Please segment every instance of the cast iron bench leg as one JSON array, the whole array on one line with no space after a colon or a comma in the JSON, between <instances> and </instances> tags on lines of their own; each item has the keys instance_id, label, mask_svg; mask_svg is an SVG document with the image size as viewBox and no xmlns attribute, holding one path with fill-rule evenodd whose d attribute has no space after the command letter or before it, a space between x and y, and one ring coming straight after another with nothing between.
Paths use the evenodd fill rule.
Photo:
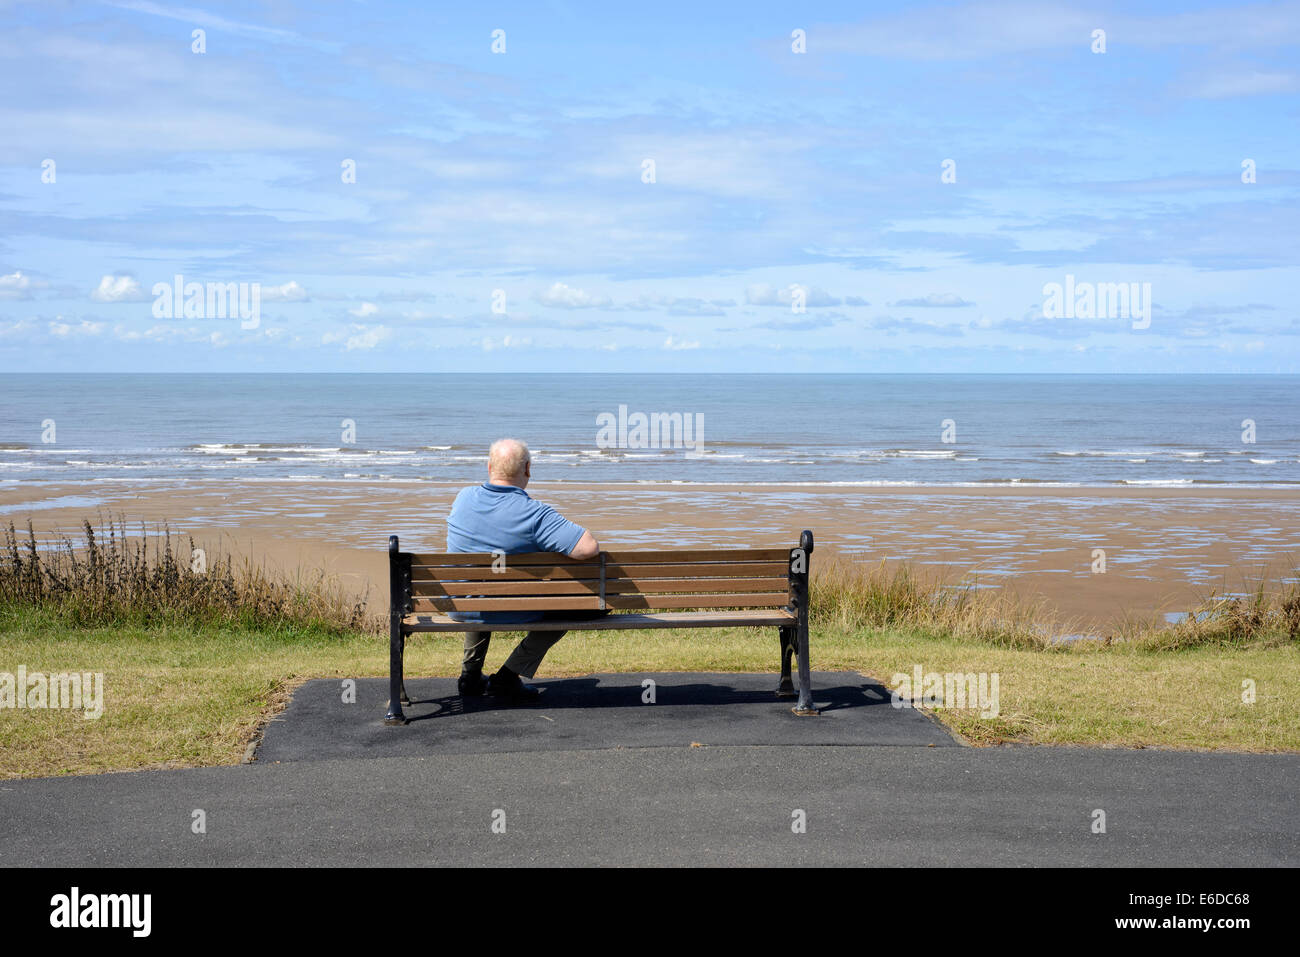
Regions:
<instances>
[{"instance_id":1,"label":"cast iron bench leg","mask_svg":"<svg viewBox=\"0 0 1300 957\"><path fill-rule=\"evenodd\" d=\"M793 628L781 627L779 631L781 651L781 662L780 678L777 693L777 698L793 698L796 694L791 674L791 659L794 649Z\"/></svg>"},{"instance_id":2,"label":"cast iron bench leg","mask_svg":"<svg viewBox=\"0 0 1300 957\"><path fill-rule=\"evenodd\" d=\"M403 666L404 638L403 629L403 615L410 610L410 555L403 556L399 549L399 537L393 534L389 539L390 596L390 700L384 721L385 725L405 725L406 721L402 706L411 703L404 685Z\"/></svg>"},{"instance_id":3,"label":"cast iron bench leg","mask_svg":"<svg viewBox=\"0 0 1300 957\"><path fill-rule=\"evenodd\" d=\"M808 632L806 623L801 623L798 633L798 646L799 698L793 712L802 716L810 716L820 714L814 706L811 691L810 667L808 653Z\"/></svg>"},{"instance_id":4,"label":"cast iron bench leg","mask_svg":"<svg viewBox=\"0 0 1300 957\"><path fill-rule=\"evenodd\" d=\"M405 687L404 674L404 657L405 635L403 635L401 643L402 649L402 676L399 700L403 706L409 705L411 700Z\"/></svg>"},{"instance_id":5,"label":"cast iron bench leg","mask_svg":"<svg viewBox=\"0 0 1300 957\"><path fill-rule=\"evenodd\" d=\"M405 693L403 675L403 656L404 640L401 630L400 619L394 619L391 624L390 637L390 695L389 708L384 720L385 725L405 725L406 720L402 707L404 702L409 703Z\"/></svg>"},{"instance_id":6,"label":"cast iron bench leg","mask_svg":"<svg viewBox=\"0 0 1300 957\"><path fill-rule=\"evenodd\" d=\"M798 702L792 710L796 715L810 716L819 714L812 700L809 655L809 625L810 597L808 560L814 548L813 534L809 529L801 532L799 548L791 551L791 587L794 609L797 615L797 623L794 627L799 676Z\"/></svg>"}]
</instances>

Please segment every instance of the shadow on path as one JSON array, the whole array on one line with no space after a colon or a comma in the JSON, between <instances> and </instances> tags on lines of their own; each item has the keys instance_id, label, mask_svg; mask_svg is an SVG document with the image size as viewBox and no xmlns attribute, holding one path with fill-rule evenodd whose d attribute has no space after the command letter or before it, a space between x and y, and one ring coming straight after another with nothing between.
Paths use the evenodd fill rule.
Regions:
<instances>
[{"instance_id":1,"label":"shadow on path","mask_svg":"<svg viewBox=\"0 0 1300 957\"><path fill-rule=\"evenodd\" d=\"M286 711L269 725L257 753L258 761L292 761L409 754L599 749L617 747L685 746L695 742L718 745L865 745L958 746L946 730L919 712L890 706L888 688L853 672L814 672L812 684L820 716L802 717L792 714L794 699L775 696L776 675L723 673L602 674L530 682L543 692L537 704L509 705L487 697L462 699L456 691L456 678L408 678L406 687L413 700L404 710L409 720L405 727L386 727L381 723L387 702L386 679L357 679L355 702L349 702L341 681L320 679L301 686Z\"/></svg>"}]
</instances>

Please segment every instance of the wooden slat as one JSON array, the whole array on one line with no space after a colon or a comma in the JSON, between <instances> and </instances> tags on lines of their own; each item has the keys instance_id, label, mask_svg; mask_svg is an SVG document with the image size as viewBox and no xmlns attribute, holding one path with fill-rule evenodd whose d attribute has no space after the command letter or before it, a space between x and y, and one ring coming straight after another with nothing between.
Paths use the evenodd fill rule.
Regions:
<instances>
[{"instance_id":1,"label":"wooden slat","mask_svg":"<svg viewBox=\"0 0 1300 957\"><path fill-rule=\"evenodd\" d=\"M448 568L412 567L412 583L423 583L435 581L535 581L551 579L598 579L600 572L599 564L576 564L567 566L543 565L508 567L503 572L494 572L490 567L468 568Z\"/></svg>"},{"instance_id":2,"label":"wooden slat","mask_svg":"<svg viewBox=\"0 0 1300 957\"><path fill-rule=\"evenodd\" d=\"M713 578L788 577L788 568L785 562L741 562L735 563L701 565L697 564L676 564L642 565L608 564L606 568L606 582L620 579L635 581L656 578L683 578L690 577Z\"/></svg>"},{"instance_id":3,"label":"wooden slat","mask_svg":"<svg viewBox=\"0 0 1300 957\"><path fill-rule=\"evenodd\" d=\"M788 591L788 579L784 577L709 578L620 578L606 579L606 594L620 594L637 593L660 594L675 592L698 593L780 591L784 594Z\"/></svg>"},{"instance_id":4,"label":"wooden slat","mask_svg":"<svg viewBox=\"0 0 1300 957\"><path fill-rule=\"evenodd\" d=\"M619 595L607 598L607 608L622 609L684 608L777 607L783 606L789 602L789 592L779 592L714 594L702 595Z\"/></svg>"},{"instance_id":5,"label":"wooden slat","mask_svg":"<svg viewBox=\"0 0 1300 957\"><path fill-rule=\"evenodd\" d=\"M605 552L606 563L623 564L676 564L683 563L788 562L791 548L740 549L725 548L717 549L651 550L642 551L624 550ZM490 565L496 558L490 553L412 553L413 567L439 567L459 565ZM551 565L578 564L590 561L570 559L558 553L539 552L506 555L506 565Z\"/></svg>"},{"instance_id":6,"label":"wooden slat","mask_svg":"<svg viewBox=\"0 0 1300 957\"><path fill-rule=\"evenodd\" d=\"M607 563L624 564L732 563L739 562L778 562L785 564L789 562L791 548L743 549L726 548L712 549L643 551L629 551L621 550L604 552Z\"/></svg>"},{"instance_id":7,"label":"wooden slat","mask_svg":"<svg viewBox=\"0 0 1300 957\"><path fill-rule=\"evenodd\" d=\"M746 627L788 626L797 620L795 616L779 609L757 610L670 612L643 614L616 614L592 620L565 621L557 620L524 624L487 624L459 622L439 614L411 614L402 619L405 632L461 632L475 630L498 632L532 630L599 631L638 630L675 628Z\"/></svg>"},{"instance_id":8,"label":"wooden slat","mask_svg":"<svg viewBox=\"0 0 1300 957\"><path fill-rule=\"evenodd\" d=\"M607 583L620 579L637 581L655 578L678 578L697 577L718 578L787 577L788 569L785 562L750 562L746 563L634 565L609 564L606 568ZM581 580L599 578L600 564L574 564L565 566L545 565L510 567L501 572L493 572L490 568L422 567L412 569L412 583L439 581L533 581L553 579Z\"/></svg>"},{"instance_id":9,"label":"wooden slat","mask_svg":"<svg viewBox=\"0 0 1300 957\"><path fill-rule=\"evenodd\" d=\"M760 593L730 593L699 595L615 595L606 597L606 607L612 609L778 607L787 603L789 599L787 592L764 592ZM552 597L480 598L413 598L413 611L483 611L596 610L600 608L599 596L575 596Z\"/></svg>"},{"instance_id":10,"label":"wooden slat","mask_svg":"<svg viewBox=\"0 0 1300 957\"><path fill-rule=\"evenodd\" d=\"M412 594L416 597L471 596L532 596L599 595L599 580L568 580L558 579L550 581L480 581L458 583L436 582L412 583Z\"/></svg>"},{"instance_id":11,"label":"wooden slat","mask_svg":"<svg viewBox=\"0 0 1300 957\"><path fill-rule=\"evenodd\" d=\"M599 594L599 579L571 580L558 579L551 581L517 581L427 582L412 583L412 594L417 597L466 596L545 596ZM664 594L678 592L706 594L720 592L751 592L787 590L787 578L687 578L683 579L619 579L607 581L606 594L626 594L633 593Z\"/></svg>"},{"instance_id":12,"label":"wooden slat","mask_svg":"<svg viewBox=\"0 0 1300 957\"><path fill-rule=\"evenodd\" d=\"M598 610L600 606L599 596L575 596L496 598L415 598L412 602L412 610L416 612L435 611L529 611L562 610Z\"/></svg>"},{"instance_id":13,"label":"wooden slat","mask_svg":"<svg viewBox=\"0 0 1300 957\"><path fill-rule=\"evenodd\" d=\"M489 553L412 553L411 558L413 566L418 567L424 566L435 567L462 565L490 565L500 557ZM517 566L530 565L549 565L588 564L592 560L575 560L557 552L514 553L505 556L506 562ZM600 559L596 559L597 566Z\"/></svg>"}]
</instances>

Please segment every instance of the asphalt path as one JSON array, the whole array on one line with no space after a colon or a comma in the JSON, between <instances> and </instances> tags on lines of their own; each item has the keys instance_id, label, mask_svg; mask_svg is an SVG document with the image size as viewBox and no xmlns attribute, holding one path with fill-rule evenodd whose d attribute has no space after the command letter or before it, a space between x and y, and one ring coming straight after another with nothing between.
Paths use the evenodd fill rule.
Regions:
<instances>
[{"instance_id":1,"label":"asphalt path","mask_svg":"<svg viewBox=\"0 0 1300 957\"><path fill-rule=\"evenodd\" d=\"M1300 864L1300 756L1040 747L963 748L922 715L875 699L878 687L856 675L821 675L817 699L825 714L801 719L756 689L771 676L657 675L655 704L625 700L646 676L603 676L554 694L543 707L460 709L447 702L437 679L410 682L416 720L404 728L383 728L374 709L376 689L358 683L358 701L330 710L339 682L314 682L270 730L254 763L237 766L20 780L0 783L0 851L7 866L258 865L778 865L938 866L987 865L1251 866ZM603 687L610 696L593 708L574 705ZM330 727L351 732L324 748Z\"/></svg>"}]
</instances>

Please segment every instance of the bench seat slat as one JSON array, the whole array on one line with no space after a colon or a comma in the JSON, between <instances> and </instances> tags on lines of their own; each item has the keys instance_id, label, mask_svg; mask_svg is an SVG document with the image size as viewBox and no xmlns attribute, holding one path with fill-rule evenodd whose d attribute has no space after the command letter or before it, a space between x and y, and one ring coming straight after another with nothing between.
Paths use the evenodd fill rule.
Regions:
<instances>
[{"instance_id":1,"label":"bench seat slat","mask_svg":"<svg viewBox=\"0 0 1300 957\"><path fill-rule=\"evenodd\" d=\"M606 596L606 607L613 609L764 607L781 607L789 601L788 592L728 593L697 595L653 595L635 594ZM600 608L599 596L559 596L555 597L482 598L417 598L412 601L414 611L521 611L544 610L596 610Z\"/></svg>"},{"instance_id":2,"label":"bench seat slat","mask_svg":"<svg viewBox=\"0 0 1300 957\"><path fill-rule=\"evenodd\" d=\"M598 578L601 567L597 564L554 565L533 565L508 567L501 571L493 571L490 566L474 567L412 567L412 583L423 583L441 581L535 581L551 579L587 579Z\"/></svg>"},{"instance_id":3,"label":"bench seat slat","mask_svg":"<svg viewBox=\"0 0 1300 957\"><path fill-rule=\"evenodd\" d=\"M604 552L608 564L674 564L683 563L788 562L791 549L787 548L765 548L757 549L726 548L718 549L623 551ZM415 567L438 567L462 565L490 565L495 557L490 553L412 553L412 562ZM541 552L506 555L507 565L559 565L588 563L588 560L574 560L558 553Z\"/></svg>"},{"instance_id":4,"label":"bench seat slat","mask_svg":"<svg viewBox=\"0 0 1300 957\"><path fill-rule=\"evenodd\" d=\"M411 562L414 567L442 567L468 565L475 566L489 566L501 557L490 553L411 553ZM591 564L591 559L577 560L556 552L539 552L509 554L504 557L508 564L517 566L536 565L568 565ZM599 564L598 558L595 563Z\"/></svg>"},{"instance_id":5,"label":"bench seat slat","mask_svg":"<svg viewBox=\"0 0 1300 957\"><path fill-rule=\"evenodd\" d=\"M725 548L698 550L685 550L609 551L605 552L607 562L618 564L661 564L686 563L699 564L745 562L779 562L783 564L790 562L790 547L782 548L755 548L749 549Z\"/></svg>"},{"instance_id":6,"label":"bench seat slat","mask_svg":"<svg viewBox=\"0 0 1300 957\"><path fill-rule=\"evenodd\" d=\"M606 582L618 579L637 580L656 578L683 578L687 577L718 578L787 577L788 569L785 562L739 562L741 563L632 565L606 564ZM600 564L585 564L572 566L546 565L507 567L503 572L495 572L489 567L412 568L412 584L442 581L534 581L552 579L582 580L600 578Z\"/></svg>"},{"instance_id":7,"label":"bench seat slat","mask_svg":"<svg viewBox=\"0 0 1300 957\"><path fill-rule=\"evenodd\" d=\"M659 593L681 592L707 594L721 592L788 591L788 578L783 575L775 576L716 578L712 577L688 578L607 578L606 585L606 594Z\"/></svg>"},{"instance_id":8,"label":"bench seat slat","mask_svg":"<svg viewBox=\"0 0 1300 957\"><path fill-rule=\"evenodd\" d=\"M525 624L474 624L459 622L440 614L411 614L403 618L403 630L409 632L515 631L540 630L589 631L761 626L789 627L797 621L797 616L779 609L762 610L672 612L641 614L617 614L594 620L536 622Z\"/></svg>"},{"instance_id":9,"label":"bench seat slat","mask_svg":"<svg viewBox=\"0 0 1300 957\"><path fill-rule=\"evenodd\" d=\"M599 579L564 580L558 579L549 581L513 581L427 582L413 583L412 594L418 598L458 596L547 596L600 594ZM772 577L768 578L716 578L650 579L614 579L606 581L606 594L663 594L676 593L705 594L721 592L757 592L787 590L788 579Z\"/></svg>"},{"instance_id":10,"label":"bench seat slat","mask_svg":"<svg viewBox=\"0 0 1300 957\"><path fill-rule=\"evenodd\" d=\"M636 581L658 578L684 578L688 577L713 578L788 577L788 568L786 562L739 562L720 564L647 564L642 565L610 564L606 565L606 581L625 580Z\"/></svg>"}]
</instances>

